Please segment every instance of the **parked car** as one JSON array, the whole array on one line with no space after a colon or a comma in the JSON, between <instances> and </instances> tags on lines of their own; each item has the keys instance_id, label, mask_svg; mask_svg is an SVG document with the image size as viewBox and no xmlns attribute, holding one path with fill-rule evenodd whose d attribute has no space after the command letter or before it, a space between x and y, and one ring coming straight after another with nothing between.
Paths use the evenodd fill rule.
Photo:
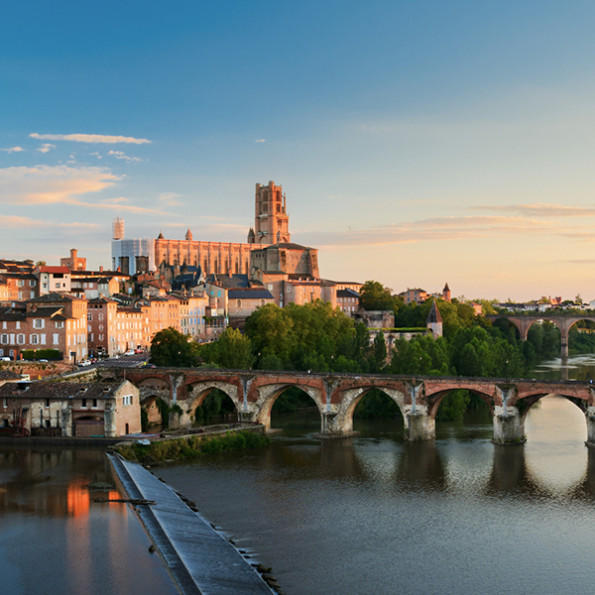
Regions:
<instances>
[{"instance_id":1,"label":"parked car","mask_svg":"<svg viewBox=\"0 0 595 595\"><path fill-rule=\"evenodd\" d=\"M10 361L11 361L11 358L8 356L2 356L4 357L0 357L0 361L5 361L3 362Z\"/></svg>"},{"instance_id":2,"label":"parked car","mask_svg":"<svg viewBox=\"0 0 595 595\"><path fill-rule=\"evenodd\" d=\"M135 351L131 349L132 350L127 350L123 355L127 356L134 355L135 353Z\"/></svg>"},{"instance_id":3,"label":"parked car","mask_svg":"<svg viewBox=\"0 0 595 595\"><path fill-rule=\"evenodd\" d=\"M91 365L91 361L87 359L80 361L78 365L82 367L90 366Z\"/></svg>"}]
</instances>

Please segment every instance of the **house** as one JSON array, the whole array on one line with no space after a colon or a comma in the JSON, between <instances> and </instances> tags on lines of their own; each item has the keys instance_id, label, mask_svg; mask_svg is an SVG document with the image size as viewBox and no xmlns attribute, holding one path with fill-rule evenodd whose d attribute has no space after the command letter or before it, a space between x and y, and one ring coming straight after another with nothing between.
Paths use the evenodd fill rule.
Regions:
<instances>
[{"instance_id":1,"label":"house","mask_svg":"<svg viewBox=\"0 0 595 595\"><path fill-rule=\"evenodd\" d=\"M20 429L23 435L79 437L117 437L141 432L141 410L138 388L127 380L116 383L101 383L86 384L70 382L57 382L47 381L6 383L0 387L0 429Z\"/></svg>"}]
</instances>

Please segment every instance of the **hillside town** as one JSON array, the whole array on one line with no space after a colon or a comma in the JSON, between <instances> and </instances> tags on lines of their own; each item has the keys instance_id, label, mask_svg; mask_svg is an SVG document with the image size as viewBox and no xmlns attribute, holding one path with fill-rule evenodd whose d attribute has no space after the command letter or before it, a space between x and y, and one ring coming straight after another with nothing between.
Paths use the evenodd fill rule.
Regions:
<instances>
[{"instance_id":1,"label":"hillside town","mask_svg":"<svg viewBox=\"0 0 595 595\"><path fill-rule=\"evenodd\" d=\"M161 233L156 239L126 239L124 219L118 218L113 223L112 270L88 271L87 260L74 249L57 263L30 260L20 261L0 259L0 359L21 360L25 352L56 351L61 359L74 364L93 358L108 357L148 349L155 334L169 326L199 342L214 340L227 326L242 329L245 321L256 309L267 304L285 305L291 303L300 305L319 300L327 302L352 317L361 316L358 296L363 283L356 281L332 281L320 276L317 249L291 242L285 194L280 186L271 181L267 186L256 185L254 227L249 229L246 243L232 243L195 241L189 229L184 240L165 239ZM434 296L450 301L450 290L447 283L441 292L433 295L421 289L408 289L400 294L405 303L421 303ZM391 321L383 317L376 323L370 315L367 326L392 327Z\"/></svg>"}]
</instances>

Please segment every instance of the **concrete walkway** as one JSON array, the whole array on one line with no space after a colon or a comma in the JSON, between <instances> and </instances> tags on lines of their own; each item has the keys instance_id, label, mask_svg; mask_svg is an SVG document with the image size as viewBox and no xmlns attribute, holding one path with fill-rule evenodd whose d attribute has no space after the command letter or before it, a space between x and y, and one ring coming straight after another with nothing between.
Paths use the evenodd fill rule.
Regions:
<instances>
[{"instance_id":1,"label":"concrete walkway","mask_svg":"<svg viewBox=\"0 0 595 595\"><path fill-rule=\"evenodd\" d=\"M196 593L217 595L268 594L275 593L236 548L215 530L197 513L192 511L172 489L138 464L129 462L114 454L107 454L109 460L129 498L154 501L156 504L136 504L135 509L149 535L165 562L175 582L184 594Z\"/></svg>"}]
</instances>

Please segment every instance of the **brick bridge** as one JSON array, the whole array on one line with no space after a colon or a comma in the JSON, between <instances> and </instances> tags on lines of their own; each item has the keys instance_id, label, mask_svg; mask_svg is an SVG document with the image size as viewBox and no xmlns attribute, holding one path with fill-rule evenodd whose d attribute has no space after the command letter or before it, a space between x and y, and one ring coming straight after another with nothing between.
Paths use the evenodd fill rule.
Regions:
<instances>
[{"instance_id":1,"label":"brick bridge","mask_svg":"<svg viewBox=\"0 0 595 595\"><path fill-rule=\"evenodd\" d=\"M500 319L506 319L512 323L517 329L522 341L527 341L528 332L532 325L541 321L548 321L555 325L560 331L561 345L561 359L568 359L568 348L569 332L572 326L576 323L583 320L595 322L595 316L565 315L518 315L500 314L485 317L493 321Z\"/></svg>"},{"instance_id":2,"label":"brick bridge","mask_svg":"<svg viewBox=\"0 0 595 595\"><path fill-rule=\"evenodd\" d=\"M98 370L104 380L124 376L139 388L142 403L146 410L156 410L155 403L159 397L173 409L170 415L170 428L191 427L196 408L201 405L208 393L219 388L233 401L240 421L259 423L270 429L272 407L277 398L290 387L297 387L310 396L318 408L321 420L321 436L331 438L353 435L353 412L360 400L372 389L378 389L395 401L404 417L405 438L411 441L429 440L435 438L435 417L441 402L452 390L468 390L480 396L492 411L494 430L494 442L500 444L520 443L525 440L524 423L528 409L543 396L555 394L570 400L584 412L587 426L587 444L595 446L595 385L577 381L545 381L454 377L381 375L322 373L220 370L211 369L155 368L104 368Z\"/></svg>"}]
</instances>

